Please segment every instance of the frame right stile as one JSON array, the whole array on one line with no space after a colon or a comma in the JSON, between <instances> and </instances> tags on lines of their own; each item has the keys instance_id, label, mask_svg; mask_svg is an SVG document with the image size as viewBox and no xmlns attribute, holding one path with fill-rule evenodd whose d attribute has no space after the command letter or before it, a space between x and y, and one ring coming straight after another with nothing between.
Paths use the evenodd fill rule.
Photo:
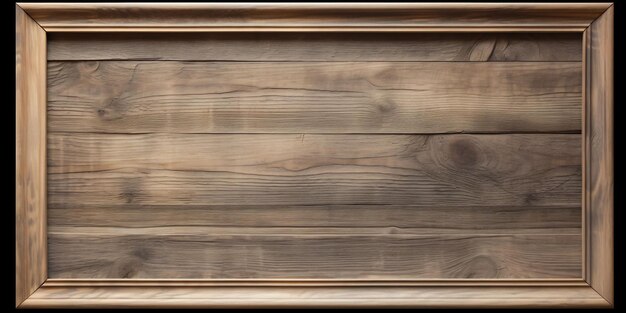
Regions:
<instances>
[{"instance_id":1,"label":"frame right stile","mask_svg":"<svg viewBox=\"0 0 626 313\"><path fill-rule=\"evenodd\" d=\"M613 229L614 231L613 204L614 163L613 154L613 47L614 7L612 4L606 11L590 24L583 34L585 86L584 91L584 108L585 114L583 131L585 155L584 170L585 181L584 188L585 227L586 231L584 242L586 242L585 265L585 281L601 296L610 304L614 304L614 292L613 288L614 272Z\"/></svg>"}]
</instances>

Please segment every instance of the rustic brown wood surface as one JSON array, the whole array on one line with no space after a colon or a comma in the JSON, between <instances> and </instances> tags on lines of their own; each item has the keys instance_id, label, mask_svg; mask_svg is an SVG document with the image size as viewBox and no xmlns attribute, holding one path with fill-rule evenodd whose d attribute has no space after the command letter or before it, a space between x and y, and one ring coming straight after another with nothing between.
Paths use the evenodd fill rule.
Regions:
<instances>
[{"instance_id":1,"label":"rustic brown wood surface","mask_svg":"<svg viewBox=\"0 0 626 313\"><path fill-rule=\"evenodd\" d=\"M580 207L502 206L450 206L392 205L290 205L286 206L266 205L143 205L136 204L100 205L65 204L59 207L53 206L49 208L48 220L52 230L65 229L72 227L87 227L130 228L139 231L143 229L157 229L165 233L169 230L175 231L186 228L190 231L199 230L211 230L235 233L241 228L251 231L256 227L275 227L289 230L296 228L303 232L315 233L325 229L335 230L345 227L362 233L379 234L392 232L424 235L431 234L479 234L483 233L498 234L581 234L580 220L581 216ZM145 218L148 211L151 218Z\"/></svg>"},{"instance_id":2,"label":"rustic brown wood surface","mask_svg":"<svg viewBox=\"0 0 626 313\"><path fill-rule=\"evenodd\" d=\"M46 178L45 166L46 160L46 95L45 91L46 81L46 53L45 49L46 37L45 32L20 8L16 6L16 126L16 169L15 173L16 183L16 212L15 218L16 226L15 241L16 283L16 306L20 304L44 282L47 276L46 249Z\"/></svg>"},{"instance_id":3,"label":"rustic brown wood surface","mask_svg":"<svg viewBox=\"0 0 626 313\"><path fill-rule=\"evenodd\" d=\"M579 206L581 185L580 135L573 134L477 135L445 135L423 136L399 135L201 134L153 135L133 134L51 134L49 138L49 205L57 207L67 204L144 204L201 205L209 203L217 205L274 204L289 205L344 204L413 204L445 206L450 205L548 205Z\"/></svg>"},{"instance_id":4,"label":"rustic brown wood surface","mask_svg":"<svg viewBox=\"0 0 626 313\"><path fill-rule=\"evenodd\" d=\"M48 38L48 61L79 60L164 60L247 61L581 61L580 33L549 34L539 33L470 33L466 34L452 33L392 33L388 34L372 33L180 33L173 34L150 33L49 33Z\"/></svg>"},{"instance_id":5,"label":"rustic brown wood surface","mask_svg":"<svg viewBox=\"0 0 626 313\"><path fill-rule=\"evenodd\" d=\"M49 231L49 251L50 277L81 278L254 278L369 278L373 279L414 278L522 278L537 277L572 278L581 276L580 235L448 235L364 234L348 229L337 230L321 229L316 233L270 228L249 232L244 228L235 233L224 233L209 229L191 230L185 227L174 233L157 229L136 231L123 228L70 228Z\"/></svg>"},{"instance_id":6,"label":"rustic brown wood surface","mask_svg":"<svg viewBox=\"0 0 626 313\"><path fill-rule=\"evenodd\" d=\"M582 73L580 35L562 34L392 34L242 34L216 34L92 36L81 34L59 34L50 37L48 75L48 148L49 262L51 278L374 279L523 279L536 278L557 279L582 277L581 169ZM187 41L189 50L179 49Z\"/></svg>"},{"instance_id":7,"label":"rustic brown wood surface","mask_svg":"<svg viewBox=\"0 0 626 313\"><path fill-rule=\"evenodd\" d=\"M167 277L172 278L323 277L485 278L580 277L580 164L580 134L474 135L385 135L113 134L53 133L49 134L50 277ZM166 257L168 251L178 251L172 258ZM143 215L144 222L137 222L138 214Z\"/></svg>"},{"instance_id":8,"label":"rustic brown wood surface","mask_svg":"<svg viewBox=\"0 0 626 313\"><path fill-rule=\"evenodd\" d=\"M215 133L435 133L458 132L581 132L581 62L368 62L209 62L114 61L88 62L50 62L48 69L49 106L48 121L50 131L142 133L146 132Z\"/></svg>"}]
</instances>

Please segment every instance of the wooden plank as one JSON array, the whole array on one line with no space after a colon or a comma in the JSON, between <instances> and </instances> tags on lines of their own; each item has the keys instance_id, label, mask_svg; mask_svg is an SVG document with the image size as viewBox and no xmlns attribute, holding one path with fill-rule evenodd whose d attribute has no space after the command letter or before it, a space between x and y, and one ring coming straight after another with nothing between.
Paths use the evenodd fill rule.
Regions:
<instances>
[{"instance_id":1,"label":"wooden plank","mask_svg":"<svg viewBox=\"0 0 626 313\"><path fill-rule=\"evenodd\" d=\"M18 306L36 290L43 283L47 276L46 251L46 134L46 33L16 4L16 81L16 137L15 204L15 263L15 305Z\"/></svg>"},{"instance_id":2,"label":"wooden plank","mask_svg":"<svg viewBox=\"0 0 626 313\"><path fill-rule=\"evenodd\" d=\"M214 28L239 30L246 29L266 31L270 28L285 32L291 29L315 31L331 27L347 30L363 28L388 28L393 29L405 27L417 30L421 27L438 27L455 26L459 28L508 28L528 26L535 29L550 27L586 27L610 5L606 3L510 3L361 3L357 4L345 3L296 3L286 4L264 3L63 3L22 3L25 10L45 28L58 31L71 31L75 29L96 29L100 28L137 30L132 28Z\"/></svg>"},{"instance_id":3,"label":"wooden plank","mask_svg":"<svg viewBox=\"0 0 626 313\"><path fill-rule=\"evenodd\" d=\"M435 34L431 33L393 33L389 34L373 33L178 33L174 34L164 33L50 33L48 40L48 60L135 60L274 61L454 61L582 61L580 45L581 35L577 33L470 33L466 34L450 33Z\"/></svg>"},{"instance_id":4,"label":"wooden plank","mask_svg":"<svg viewBox=\"0 0 626 313\"><path fill-rule=\"evenodd\" d=\"M464 206L452 207L440 207L413 205L317 205L295 206L251 205L147 205L126 204L118 205L89 205L76 204L59 207L48 207L48 224L51 229L74 227L124 227L130 229L146 230L151 229L166 233L169 229L179 232L184 228L192 233L217 231L222 232L254 232L256 227L273 227L279 230L291 231L293 227L303 231L316 232L339 231L340 227L356 233L402 233L427 235L428 234L554 234L581 234L581 207L500 207L486 206L468 207Z\"/></svg>"},{"instance_id":5,"label":"wooden plank","mask_svg":"<svg viewBox=\"0 0 626 313\"><path fill-rule=\"evenodd\" d=\"M48 69L48 115L49 131L129 133L156 132L201 133L305 133L424 133L471 132L581 132L581 62L475 62L471 63L421 62L170 62L104 61L99 62L50 62Z\"/></svg>"},{"instance_id":6,"label":"wooden plank","mask_svg":"<svg viewBox=\"0 0 626 313\"><path fill-rule=\"evenodd\" d=\"M507 230L500 228L496 228L492 230L487 226L482 229L472 228L455 228L456 225L439 229L433 229L417 227L398 227L394 225L389 226L371 227L358 225L335 227L306 226L302 227L281 226L249 226L217 225L199 226L167 224L163 226L151 227L137 227L132 225L113 227L108 225L98 226L49 226L49 232L54 233L72 233L80 236L84 234L121 231L129 235L203 235L210 234L255 236L278 235L282 236L303 235L316 235L322 233L326 235L348 236L407 235L439 235L443 234L464 235L508 235L517 234L568 235L581 235L580 229L572 228L543 228L523 229L515 228ZM485 219L478 223L492 223L490 219ZM275 219L282 220L280 215L275 215ZM180 207L180 212L185 211L186 207ZM279 213L270 211L264 214ZM362 213L353 211L353 215ZM517 227L516 223L511 223L513 227ZM379 209L384 210L384 205ZM307 214L302 214L304 219ZM315 206L310 210L316 210ZM522 207L519 211L525 211ZM439 208L431 208L435 210Z\"/></svg>"},{"instance_id":7,"label":"wooden plank","mask_svg":"<svg viewBox=\"0 0 626 313\"><path fill-rule=\"evenodd\" d=\"M265 234L224 234L218 233L190 234L128 233L122 228L70 229L66 232L49 231L49 269L51 278L306 278L365 278L376 279L413 278L575 278L581 276L580 235L444 235L428 236L393 234L370 234L280 233L270 227Z\"/></svg>"},{"instance_id":8,"label":"wooden plank","mask_svg":"<svg viewBox=\"0 0 626 313\"><path fill-rule=\"evenodd\" d=\"M223 288L210 286L200 287L178 286L119 286L115 285L95 286L56 286L48 282L23 304L25 308L83 308L88 307L115 308L293 308L327 307L363 308L368 307L390 308L439 307L446 308L471 306L489 308L514 307L580 307L607 308L607 302L588 286L466 286L378 287L356 288L352 286L334 287L312 287L292 286L255 287L251 286Z\"/></svg>"},{"instance_id":9,"label":"wooden plank","mask_svg":"<svg viewBox=\"0 0 626 313\"><path fill-rule=\"evenodd\" d=\"M613 40L614 28L614 7L613 5L590 26L591 35L590 66L589 102L588 107L590 114L590 123L586 140L590 143L589 167L590 179L588 192L590 199L590 219L589 223L590 235L589 249L591 266L589 282L592 287L612 305L615 303L614 290L614 163L614 137L613 132L614 90L613 73L614 57L613 52L614 44Z\"/></svg>"},{"instance_id":10,"label":"wooden plank","mask_svg":"<svg viewBox=\"0 0 626 313\"><path fill-rule=\"evenodd\" d=\"M257 135L235 134L140 134L129 135L97 134L51 134L49 138L49 203L53 208L68 205L119 205L127 203L147 205L240 205L401 204L418 204L428 206L540 206L544 205L576 207L581 205L581 173L580 134L458 135L299 135L277 134Z\"/></svg>"}]
</instances>

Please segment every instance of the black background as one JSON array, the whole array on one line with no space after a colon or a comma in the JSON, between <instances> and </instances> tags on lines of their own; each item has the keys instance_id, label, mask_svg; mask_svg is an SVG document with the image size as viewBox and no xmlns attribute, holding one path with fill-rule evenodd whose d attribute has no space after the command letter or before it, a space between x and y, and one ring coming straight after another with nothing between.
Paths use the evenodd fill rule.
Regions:
<instances>
[{"instance_id":1,"label":"black background","mask_svg":"<svg viewBox=\"0 0 626 313\"><path fill-rule=\"evenodd\" d=\"M15 254L15 149L15 94L14 90L15 80L15 63L13 46L15 41L14 27L15 23L15 2L2 2L2 10L3 16L0 22L3 35L0 40L0 50L5 54L1 58L3 65L0 72L6 76L2 83L6 90L0 94L0 117L4 120L0 124L4 141L0 147L0 155L2 159L2 179L6 182L1 186L4 196L0 198L0 210L3 214L2 221L5 225L0 229L4 232L1 238L4 245L0 251L0 255L2 274L2 309L15 309ZM614 4L615 10L615 52L614 56L615 68L615 99L614 103L615 133L615 266L615 308L621 308L625 306L626 299L623 298L623 280L624 268L619 265L624 264L623 241L625 224L623 208L626 201L624 171L625 165L620 162L625 153L619 149L624 142L624 131L626 127L626 117L624 113L624 76L622 71L626 54L623 47L624 38L624 16L623 12L626 8L626 2L618 2ZM608 2L606 1L528 1L520 0L519 2ZM473 2L515 2L517 1L475 1Z\"/></svg>"}]
</instances>

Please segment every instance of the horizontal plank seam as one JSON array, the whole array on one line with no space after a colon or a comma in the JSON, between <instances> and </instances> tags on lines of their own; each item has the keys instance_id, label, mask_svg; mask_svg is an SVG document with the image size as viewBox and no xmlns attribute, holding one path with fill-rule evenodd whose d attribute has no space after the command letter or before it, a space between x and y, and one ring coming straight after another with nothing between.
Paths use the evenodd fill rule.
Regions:
<instances>
[{"instance_id":1,"label":"horizontal plank seam","mask_svg":"<svg viewBox=\"0 0 626 313\"><path fill-rule=\"evenodd\" d=\"M481 278L476 279L466 278L455 278L397 279L335 279L313 278L291 279L282 278L272 279L253 278L245 279L236 278L230 279L188 279L166 278L135 278L131 279L109 278L48 278L44 284L47 288L54 284L62 284L64 283L81 285L91 283L111 283L115 284L154 283L217 283L221 282L232 283L253 283L257 282L268 283L281 283L285 282L290 283L296 282L301 283L323 283L328 282L333 283L340 282L401 282L446 283L460 283L464 284L485 283L496 283L500 284L507 283L518 283L522 282L529 283L565 283L567 284L578 283L574 286L581 286L585 287L589 286L587 282L580 278L519 278L515 279Z\"/></svg>"},{"instance_id":2,"label":"horizontal plank seam","mask_svg":"<svg viewBox=\"0 0 626 313\"><path fill-rule=\"evenodd\" d=\"M419 227L387 225L373 226L348 226L350 225L342 226L306 226L296 225L292 226L288 225L283 226L275 225L277 226L270 225L266 226L252 225L248 226L235 224L205 224L201 225L189 224L170 224L166 225L144 226L119 226L101 225L77 226L65 225L67 226L57 225L51 226L52 229L70 227L74 229L87 228L120 228L135 229L158 228L177 228L181 227L194 228L230 228L234 227L249 228L327 228L387 228L410 229L459 229L456 227L437 227L423 226ZM570 227L525 227L521 229L536 229L555 228L576 229L580 229L581 225L576 227L572 226ZM478 230L484 230L484 228L475 228ZM49 231L52 232L57 232L62 233L62 231ZM507 230L511 228L503 228ZM535 233L528 235L536 235Z\"/></svg>"},{"instance_id":3,"label":"horizontal plank seam","mask_svg":"<svg viewBox=\"0 0 626 313\"><path fill-rule=\"evenodd\" d=\"M69 24L61 22L54 22L46 24L43 28L74 29L78 28L93 29L127 29L142 28L153 29L168 28L175 29L179 28L200 29L230 28L231 29L257 29L261 30L268 28L288 29L292 28L301 29L345 29L349 30L370 29L383 29L387 30L402 29L412 29L419 30L425 28L438 29L458 28L469 29L481 29L494 28L503 29L536 28L549 30L553 28L558 29L576 29L588 26L587 22L557 23L534 23L522 22L508 23L504 22L488 24L489 23L482 23L478 24L469 22L453 23L448 23L428 22L420 24L416 24L416 22L410 22L395 24L371 22L349 23L316 23L314 22L289 24L283 23L270 23L264 22L255 24L247 23L210 23L202 24L178 23L174 22L154 24L155 23L123 23L119 22L94 25L93 23Z\"/></svg>"},{"instance_id":4,"label":"horizontal plank seam","mask_svg":"<svg viewBox=\"0 0 626 313\"><path fill-rule=\"evenodd\" d=\"M368 63L466 63L470 64L475 63L499 63L503 64L512 63L564 63L581 64L583 61L571 60L473 60L385 60L320 60L273 60L269 59L267 60L215 59L164 59L160 57L152 58L138 58L84 59L48 59L48 61L59 62L81 62L104 61L109 61L119 63L126 61L139 63L140 62L158 63L163 62L196 63L282 63Z\"/></svg>"},{"instance_id":5,"label":"horizontal plank seam","mask_svg":"<svg viewBox=\"0 0 626 313\"><path fill-rule=\"evenodd\" d=\"M332 9L341 10L352 9L369 10L373 9L384 10L395 10L402 9L409 10L442 9L464 9L471 10L490 9L501 10L504 5L506 9L506 3L399 3L384 3L380 2L355 4L349 3L290 3L286 4L272 3L171 3L79 3L75 4L65 3L41 3L17 2L34 9L84 8L91 9L122 9L133 8L137 10L148 9L174 10L205 9L250 9L279 11L284 10L309 10L316 8L327 10ZM611 4L611 2L592 3L512 3L516 9L540 11L551 11L559 9L568 9L576 11L601 9Z\"/></svg>"},{"instance_id":6,"label":"horizontal plank seam","mask_svg":"<svg viewBox=\"0 0 626 313\"><path fill-rule=\"evenodd\" d=\"M346 297L338 298L317 297L313 298L309 298L306 300L320 300L327 299L332 300L353 299L357 300L374 299L386 299L391 301L401 299L405 299L405 297L382 298L372 297L363 298L361 297ZM63 299L80 300L96 299L109 300L117 299L126 300L156 299L154 298L123 298L119 297L111 298L101 298L97 297L89 298L63 298L59 297L49 298L42 297L37 299L59 300ZM167 300L206 300L233 299L241 300L241 297L237 297L233 296L233 298L229 297L209 298L186 297L164 298ZM543 297L525 298L513 296L505 297L500 296L494 299L512 299L529 300L552 299L548 297ZM272 300L281 299L289 297L291 300L292 296L276 297L260 297L258 298L249 296L245 299L261 299ZM438 298L443 301L447 299L488 299L491 297L478 298L469 296L467 297L452 297ZM579 299L595 299L599 297L579 297ZM56 287L48 287L52 289ZM316 287L312 286L310 287L314 288Z\"/></svg>"},{"instance_id":7,"label":"horizontal plank seam","mask_svg":"<svg viewBox=\"0 0 626 313\"><path fill-rule=\"evenodd\" d=\"M308 282L293 281L259 282L252 281L248 282L244 281L231 282L225 281L199 281L171 282L163 281L145 282L132 283L134 282L78 281L74 282L70 280L62 279L57 279L56 281L52 281L42 288L46 289L55 288L141 288L145 287L172 288L178 288L182 287L191 288L198 288L215 289L225 287L288 288L297 287L302 288L345 287L366 288L371 287L394 288L462 288L467 289L468 287L485 288L509 287L526 288L532 287L545 288L559 287L564 288L575 288L588 287L588 285L575 281L549 281L551 280L530 282L520 281L507 281L502 283L494 282L477 282L439 281L435 282L409 281L378 281L374 280L366 281L330 281ZM402 285L388 285L390 284L404 284Z\"/></svg>"},{"instance_id":8,"label":"horizontal plank seam","mask_svg":"<svg viewBox=\"0 0 626 313\"><path fill-rule=\"evenodd\" d=\"M582 33L589 24L585 24L579 26L566 28L560 27L554 27L552 28L543 26L533 27L522 27L506 28L499 26L484 27L480 28L462 27L435 27L383 29L377 28L364 28L359 29L342 27L331 28L327 29L313 28L308 29L300 27L291 29L283 27L273 27L265 28L257 27L243 28L239 27L235 28L217 28L199 27L195 28L191 27L163 27L157 28L135 27L112 27L92 28L78 27L74 28L66 27L48 27L44 28L44 32L64 32L68 33L77 32L160 32L259 32L357 32L384 33L401 32L405 33L440 32L477 32L498 33L507 32L511 33L544 32Z\"/></svg>"},{"instance_id":9,"label":"horizontal plank seam","mask_svg":"<svg viewBox=\"0 0 626 313\"><path fill-rule=\"evenodd\" d=\"M419 207L417 208L464 208L469 207L492 208L504 208L499 211L516 211L520 208L525 209L535 209L539 210L547 208L576 209L580 209L582 206L572 205L548 205L544 204L536 205L520 205L514 206L492 205L487 204L483 205L432 205L410 204L378 203L348 203L344 204L328 203L310 204L309 203L294 205L298 207L319 206L361 206L365 205L386 206ZM190 208L203 208L218 207L267 207L272 205L240 204L197 204L193 205L184 205ZM69 205L60 205L52 203L48 205L48 209L62 210L65 209L73 209L78 207L85 208L83 207L95 206L106 207L107 205L98 204L90 205L83 205L79 204ZM164 204L144 205L128 203L124 205L128 206L162 208L167 208L180 207L180 205L170 204Z\"/></svg>"},{"instance_id":10,"label":"horizontal plank seam","mask_svg":"<svg viewBox=\"0 0 626 313\"><path fill-rule=\"evenodd\" d=\"M302 237L405 237L414 237L418 238L423 237L469 237L473 238L488 237L531 237L538 236L542 237L547 236L579 236L574 233L569 234L557 233L460 233L448 233L418 234L406 233L388 234L382 233L378 234L374 233L369 234L365 233L325 234L314 234L282 233L278 232L269 234L253 234L257 237L273 237L277 236ZM47 233L51 235L85 235L89 236L106 235L111 237L115 237L119 236L124 237L135 234L140 235L136 233L124 233L112 234L108 232L55 231L54 230ZM207 235L207 237L232 236L246 236L251 234L245 232L237 233L217 234ZM195 235L200 236L200 234L191 234L182 231L177 233L159 234L149 234L153 236L172 236ZM91 227L62 226L66 228L69 227L78 229L83 228L93 228ZM135 229L137 228L115 227L109 227L115 229ZM227 228L248 228L244 226L232 226ZM256 228L263 228L274 229L279 227L269 227L253 227ZM292 227L295 228L310 228L314 229L319 227ZM149 229L154 227L139 227L139 229ZM187 228L202 227L204 226L187 226ZM167 228L165 226L153 228ZM411 229L421 229L420 227L416 227ZM332 227L342 229L345 227ZM388 227L391 228L402 228L400 227ZM345 228L350 230L350 227ZM369 227L372 228L379 228L377 227ZM379 227L384 229L385 227ZM451 228L453 231L455 228Z\"/></svg>"},{"instance_id":11,"label":"horizontal plank seam","mask_svg":"<svg viewBox=\"0 0 626 313\"><path fill-rule=\"evenodd\" d=\"M131 62L152 61L165 62L182 62L189 63L193 62L200 63L204 62L207 63L318 63L405 63L582 63L582 61L570 60L511 60L507 61L479 60L474 61L454 60L426 60L422 61L418 60L361 60L357 61L341 60L298 60L253 60L221 59L205 59L199 60L195 59L173 58L167 58L156 57L152 58L94 58L72 59L62 59L50 58L46 61L55 62L63 62L67 63L74 62L94 62L98 61L107 62L122 62L126 61Z\"/></svg>"},{"instance_id":12,"label":"horizontal plank seam","mask_svg":"<svg viewBox=\"0 0 626 313\"><path fill-rule=\"evenodd\" d=\"M187 28L220 28L224 27L229 28L267 28L271 27L284 28L375 28L391 29L398 28L449 28L454 27L485 28L494 27L505 28L534 27L560 28L579 27L586 24L584 21L571 21L563 23L547 22L540 22L536 23L521 21L508 22L497 21L489 23L466 21L457 22L417 21L410 20L394 23L390 23L371 21L327 22L309 21L292 23L264 21L255 24L248 22L203 22L204 24L192 24L188 22L160 22L162 23L148 22L139 23L133 22L106 22L102 24L97 24L93 22L88 22L67 24L65 21L50 22L44 27L80 28L84 27L91 28L114 28L118 27L129 28L160 28L167 27L178 28L182 27ZM603 8L603 13L610 7Z\"/></svg>"},{"instance_id":13,"label":"horizontal plank seam","mask_svg":"<svg viewBox=\"0 0 626 313\"><path fill-rule=\"evenodd\" d=\"M81 134L104 135L139 135L162 134L176 134L199 135L296 135L300 134L317 135L371 135L384 136L413 135L417 136L436 135L514 135L518 134L541 135L580 135L582 130L547 131L509 131L487 132L474 131L468 132L461 131L457 132L433 132L429 133L413 132L385 132L383 133L343 132L181 132L175 132L167 131L161 132L157 131L145 132L115 132L93 131L56 131L48 129L47 134Z\"/></svg>"}]
</instances>

